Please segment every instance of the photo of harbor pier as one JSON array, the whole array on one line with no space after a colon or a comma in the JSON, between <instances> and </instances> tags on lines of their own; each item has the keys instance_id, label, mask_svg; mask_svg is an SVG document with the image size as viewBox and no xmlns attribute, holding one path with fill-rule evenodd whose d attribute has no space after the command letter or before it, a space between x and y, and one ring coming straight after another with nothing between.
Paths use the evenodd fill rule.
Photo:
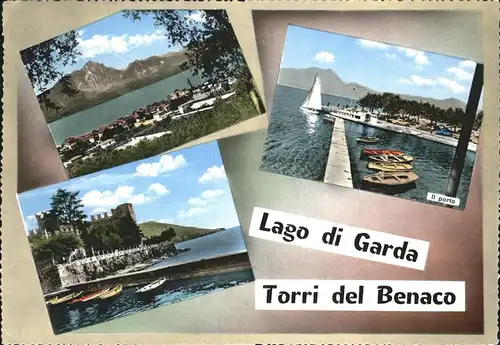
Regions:
<instances>
[{"instance_id":1,"label":"photo of harbor pier","mask_svg":"<svg viewBox=\"0 0 500 345\"><path fill-rule=\"evenodd\" d=\"M60 334L105 321L177 302L253 281L253 275L246 247L216 141L158 156L20 194L19 201L25 222L26 233L30 246L54 332Z\"/></svg>"},{"instance_id":2,"label":"photo of harbor pier","mask_svg":"<svg viewBox=\"0 0 500 345\"><path fill-rule=\"evenodd\" d=\"M261 162L261 170L350 188L354 188L460 210L465 208L483 117L482 103L483 65L474 62L356 38L299 27L289 26L278 82L276 86L267 139ZM308 47L309 62L294 55L294 45L302 37L310 37L311 46L328 46L333 52L338 46L359 54L373 54L372 59L379 62L373 76L361 73L357 67L328 51L319 51L316 55L311 54L313 47ZM408 68L408 58L421 70L431 70L439 76L425 79L416 75L405 78L401 72ZM438 62L448 74L455 74L455 80L440 76L441 71L432 65L432 61ZM384 89L375 90L377 84L384 85ZM394 71L395 62L402 64ZM380 79L385 75L392 80Z\"/></svg>"}]
</instances>

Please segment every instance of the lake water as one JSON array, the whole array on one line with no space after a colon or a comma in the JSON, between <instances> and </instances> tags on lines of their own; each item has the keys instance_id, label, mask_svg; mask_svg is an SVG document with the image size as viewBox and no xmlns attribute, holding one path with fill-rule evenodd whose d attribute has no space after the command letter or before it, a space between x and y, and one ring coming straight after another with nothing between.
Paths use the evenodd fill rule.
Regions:
<instances>
[{"instance_id":1,"label":"lake water","mask_svg":"<svg viewBox=\"0 0 500 345\"><path fill-rule=\"evenodd\" d=\"M270 120L267 139L261 165L261 170L300 178L318 181L323 181L327 162L333 128L332 123L315 116L308 116L301 112L299 108L308 91L277 85ZM413 189L403 191L394 195L407 199L429 203L426 199L427 192L444 194L447 184L455 149L454 147L412 136L379 129L346 120L345 125L354 188L364 189L361 183L364 176L376 172L367 169L367 161L362 159L360 154L363 147L398 149L415 158L413 164L413 171L420 177ZM466 160L457 196L461 200L460 209L464 209L475 159L475 153L469 151L466 156ZM322 98L323 104L342 105L348 105L350 100L346 98L323 94ZM368 145L357 143L356 139L361 135L378 137L382 140L377 144ZM377 192L389 194L383 190Z\"/></svg>"},{"instance_id":2,"label":"lake water","mask_svg":"<svg viewBox=\"0 0 500 345\"><path fill-rule=\"evenodd\" d=\"M246 252L246 247L240 226L239 227L235 227L191 240L179 243L176 245L177 249L189 249L189 250L174 257L168 258L148 268L148 270L155 269L182 264L198 261L224 255L228 255Z\"/></svg>"},{"instance_id":3,"label":"lake water","mask_svg":"<svg viewBox=\"0 0 500 345\"><path fill-rule=\"evenodd\" d=\"M53 306L48 306L48 309L54 332L58 334L67 332L110 320L178 302L253 281L254 277L252 269L240 271L192 278L176 281L168 282L158 288L147 293L139 294L135 293L137 287L124 288L120 294L108 300L95 300L71 305L65 304ZM206 259L213 257L245 252L246 248L240 227L236 227L192 240L179 243L178 248L189 248L190 250L175 257L166 259L156 264L154 268L164 267Z\"/></svg>"},{"instance_id":4,"label":"lake water","mask_svg":"<svg viewBox=\"0 0 500 345\"><path fill-rule=\"evenodd\" d=\"M57 145L61 144L68 136L78 136L110 123L121 117L131 114L135 110L164 99L176 89L181 89L189 87L187 77L195 87L203 82L199 76L194 76L191 71L185 71L145 87L141 88L105 102L50 123L49 127Z\"/></svg>"}]
</instances>

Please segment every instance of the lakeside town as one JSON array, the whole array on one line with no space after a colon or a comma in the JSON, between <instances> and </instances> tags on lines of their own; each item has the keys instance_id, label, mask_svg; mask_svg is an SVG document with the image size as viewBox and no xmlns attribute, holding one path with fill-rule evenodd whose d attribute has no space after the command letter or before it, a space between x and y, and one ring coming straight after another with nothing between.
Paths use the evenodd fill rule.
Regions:
<instances>
[{"instance_id":1,"label":"lakeside town","mask_svg":"<svg viewBox=\"0 0 500 345\"><path fill-rule=\"evenodd\" d=\"M79 136L67 137L62 144L57 146L59 153L66 169L76 162L83 162L94 157L103 150L122 150L137 146L140 142L153 140L167 135L171 135L173 131L165 130L170 122L183 118L197 115L202 117L202 113L212 109L217 101L230 101L232 96L236 93L235 89L236 79L230 78L221 82L211 82L207 81L195 87L188 78L187 80L189 87L184 89L178 89L166 96L165 100L155 102L145 107L138 109L133 112L99 128Z\"/></svg>"}]
</instances>

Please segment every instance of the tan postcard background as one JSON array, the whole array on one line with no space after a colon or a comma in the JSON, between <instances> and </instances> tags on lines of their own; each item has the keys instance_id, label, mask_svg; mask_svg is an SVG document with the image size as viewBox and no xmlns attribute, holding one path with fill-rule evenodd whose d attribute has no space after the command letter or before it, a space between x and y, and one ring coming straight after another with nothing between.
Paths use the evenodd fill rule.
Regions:
<instances>
[{"instance_id":1,"label":"tan postcard background","mask_svg":"<svg viewBox=\"0 0 500 345\"><path fill-rule=\"evenodd\" d=\"M4 108L2 194L2 330L4 343L84 343L89 344L134 343L139 344L182 343L263 343L381 343L496 343L498 225L499 175L499 60L499 5L495 2L440 3L303 1L249 1L245 3L132 3L14 2L4 3ZM220 140L220 147L256 278L341 279L401 279L464 280L471 283L473 291L467 294L467 306L475 311L468 314L390 313L259 312L254 310L253 283L127 317L58 336L53 336L15 195L19 189L26 190L64 180L65 175L17 53L21 49L126 8L226 8L253 75L270 111L287 23L300 25L482 61L485 65L484 118L479 152L474 171L466 210L462 212L335 186L260 172L258 168L266 134L267 118L262 116L198 141L260 129L256 132ZM424 272L273 243L247 237L248 227L254 205L430 241L432 249ZM373 12L369 10L464 10L468 12ZM479 330L484 311L484 334L460 335L461 330ZM443 328L455 330L453 335L408 334L419 332L438 332ZM340 12L298 12L293 10L335 10ZM395 333L390 329L398 329L401 334L371 335L367 333ZM251 11L271 9L285 11L277 13ZM484 291L484 304L479 302Z\"/></svg>"}]
</instances>

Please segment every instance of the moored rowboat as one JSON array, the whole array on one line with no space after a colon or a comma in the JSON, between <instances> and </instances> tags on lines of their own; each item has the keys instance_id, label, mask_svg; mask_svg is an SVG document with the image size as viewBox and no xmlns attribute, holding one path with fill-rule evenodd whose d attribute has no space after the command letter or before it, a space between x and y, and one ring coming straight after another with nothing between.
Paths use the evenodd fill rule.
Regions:
<instances>
[{"instance_id":1,"label":"moored rowboat","mask_svg":"<svg viewBox=\"0 0 500 345\"><path fill-rule=\"evenodd\" d=\"M376 170L389 172L402 171L408 171L412 169L412 165L411 164L403 163L387 163L375 162L371 162L368 164L368 168L372 170Z\"/></svg>"},{"instance_id":2,"label":"moored rowboat","mask_svg":"<svg viewBox=\"0 0 500 345\"><path fill-rule=\"evenodd\" d=\"M391 186L400 186L410 184L415 182L420 178L414 173L409 171L407 172L381 172L374 174L365 176L363 180L364 182L376 185Z\"/></svg>"},{"instance_id":3,"label":"moored rowboat","mask_svg":"<svg viewBox=\"0 0 500 345\"><path fill-rule=\"evenodd\" d=\"M139 293L150 291L157 288L163 284L167 281L167 278L163 277L137 290L136 292Z\"/></svg>"},{"instance_id":4,"label":"moored rowboat","mask_svg":"<svg viewBox=\"0 0 500 345\"><path fill-rule=\"evenodd\" d=\"M47 304L52 305L57 305L71 300L75 298L76 298L82 294L81 290L80 292L76 293L72 293L63 297L59 298L52 299L47 302Z\"/></svg>"},{"instance_id":5,"label":"moored rowboat","mask_svg":"<svg viewBox=\"0 0 500 345\"><path fill-rule=\"evenodd\" d=\"M381 149L365 148L367 149L363 149L362 152L365 155L379 155L383 154L392 155L404 155L404 152L402 152L398 150L385 149Z\"/></svg>"},{"instance_id":6,"label":"moored rowboat","mask_svg":"<svg viewBox=\"0 0 500 345\"><path fill-rule=\"evenodd\" d=\"M102 290L101 290L84 296L76 299L74 299L69 303L85 302L96 298L106 293L111 289L107 288Z\"/></svg>"},{"instance_id":7,"label":"moored rowboat","mask_svg":"<svg viewBox=\"0 0 500 345\"><path fill-rule=\"evenodd\" d=\"M375 137L358 137L357 140L357 142L366 143L377 143L381 140L379 138Z\"/></svg>"},{"instance_id":8,"label":"moored rowboat","mask_svg":"<svg viewBox=\"0 0 500 345\"><path fill-rule=\"evenodd\" d=\"M411 163L414 159L414 158L408 155L398 155L382 154L380 155L373 155L369 156L369 159L374 161L386 163Z\"/></svg>"},{"instance_id":9,"label":"moored rowboat","mask_svg":"<svg viewBox=\"0 0 500 345\"><path fill-rule=\"evenodd\" d=\"M122 290L122 285L119 285L115 287L108 292L105 293L99 296L99 299L107 299L115 296L119 294Z\"/></svg>"}]
</instances>

